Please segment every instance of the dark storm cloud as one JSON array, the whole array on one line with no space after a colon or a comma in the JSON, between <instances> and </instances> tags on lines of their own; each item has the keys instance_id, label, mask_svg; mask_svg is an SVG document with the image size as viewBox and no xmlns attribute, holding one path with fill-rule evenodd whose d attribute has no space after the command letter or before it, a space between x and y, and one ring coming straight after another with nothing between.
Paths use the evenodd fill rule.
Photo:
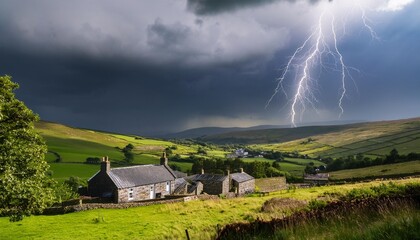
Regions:
<instances>
[{"instance_id":1,"label":"dark storm cloud","mask_svg":"<svg viewBox=\"0 0 420 240\"><path fill-rule=\"evenodd\" d=\"M250 8L264 5L282 1L295 2L300 0L187 0L187 5L188 9L198 15L211 15L226 12L232 11L244 8ZM307 0L311 3L315 3L320 0Z\"/></svg>"},{"instance_id":2,"label":"dark storm cloud","mask_svg":"<svg viewBox=\"0 0 420 240\"><path fill-rule=\"evenodd\" d=\"M44 119L81 127L131 133L151 133L171 131L185 127L185 119L198 117L219 115L234 118L245 114L253 114L249 109L264 105L264 99L261 95L268 94L267 89L262 86L253 87L255 80L261 80L261 76L250 76L247 72L255 67L247 68L245 61L240 64L220 67L202 68L182 68L178 66L149 64L129 61L123 58L107 59L99 59L77 54L70 55L66 54L42 55L22 53L18 55L14 49L1 49L1 54L5 57L0 59L0 64L3 68L0 74L9 74L22 86L16 93L24 102ZM247 102L250 95L262 100ZM247 106L237 108L243 104Z\"/></svg>"},{"instance_id":3,"label":"dark storm cloud","mask_svg":"<svg viewBox=\"0 0 420 240\"><path fill-rule=\"evenodd\" d=\"M36 3L15 1L1 1L0 6L0 75L8 74L22 86L17 92L17 96L44 119L80 127L130 133L167 132L193 126L254 124L273 123L284 124L287 120L287 100L280 94L268 108L264 107L275 86L274 80L281 74L281 69L302 39L291 39L290 28L308 33L304 15L298 17L300 21L294 20L294 4L287 4L288 12L278 7L270 12L270 8L248 15L243 10L220 16L215 13L277 2L274 0L252 1L187 1L188 6L197 14L212 15L199 17L185 10L185 2L156 0L151 3L134 1L128 8L111 1L76 1L64 6L55 1L40 0ZM418 78L419 46L416 42L419 36L418 5L387 22L382 28L378 27L378 35L389 40L379 44L372 43L368 35L350 35L339 44L350 66L358 67L364 73L356 76L355 80L360 87L360 95L348 94L354 99L346 99L347 119L366 119L375 114L387 112L383 103L388 95L395 99L395 116L402 112L407 116L411 112L417 113L413 107L420 104L417 92L420 88ZM320 82L321 102L327 103L321 107L334 108L335 89ZM396 105L401 100L409 110L404 111ZM309 24L313 23L312 18L307 16ZM287 82L288 87L293 87L293 82ZM310 9L314 7L309 4L303 4Z\"/></svg>"}]
</instances>

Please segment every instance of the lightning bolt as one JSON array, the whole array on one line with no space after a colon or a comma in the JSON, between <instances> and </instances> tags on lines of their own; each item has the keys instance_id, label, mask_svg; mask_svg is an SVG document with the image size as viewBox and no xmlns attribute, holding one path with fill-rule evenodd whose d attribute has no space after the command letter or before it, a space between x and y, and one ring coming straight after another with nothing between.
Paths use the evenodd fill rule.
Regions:
<instances>
[{"instance_id":1,"label":"lightning bolt","mask_svg":"<svg viewBox=\"0 0 420 240\"><path fill-rule=\"evenodd\" d=\"M296 127L295 121L296 113L296 106L299 102L303 106L303 110L305 110L305 100L309 100L311 104L313 103L309 99L305 94L307 92L311 90L308 86L308 82L310 79L310 65L314 59L320 52L320 46L323 35L322 28L322 21L324 14L323 12L319 19L318 32L315 44L312 51L309 55L304 62L303 75L298 82L298 85L296 93L293 98L291 110L291 122L293 127ZM312 34L307 40L309 41L310 38L312 38Z\"/></svg>"},{"instance_id":2,"label":"lightning bolt","mask_svg":"<svg viewBox=\"0 0 420 240\"><path fill-rule=\"evenodd\" d=\"M318 67L322 70L332 70L340 72L340 85L338 103L339 112L338 119L341 119L344 113L344 100L347 94L347 78L351 78L354 81L348 69L357 71L359 70L346 66L344 57L339 48L336 20L335 16L332 11L325 9L319 16L316 26L302 44L297 48L289 59L280 77L276 79L277 85L273 93L267 102L266 109L277 94L281 91L289 99L290 109L289 115L292 127L297 127L296 119L299 115L301 122L308 104L318 113L315 103L318 101L313 91L318 79L312 77L314 67ZM359 5L361 13L361 22L370 34L372 39L379 40L379 37L370 25L371 20L367 18L365 10ZM296 83L296 87L290 100L284 86L284 82L287 81L292 72L296 74L293 79ZM334 60L335 64L328 63L324 63L324 59L331 59L331 56ZM329 28L325 27L324 21L330 21ZM330 28L330 33L323 33L329 29ZM345 27L342 28L345 34Z\"/></svg>"},{"instance_id":3,"label":"lightning bolt","mask_svg":"<svg viewBox=\"0 0 420 240\"><path fill-rule=\"evenodd\" d=\"M364 27L368 30L371 36L372 40L380 40L380 39L377 34L373 29L374 28L370 26L369 22L371 22L371 20L366 16L366 12L364 8L360 5L359 6L361 12L361 16Z\"/></svg>"},{"instance_id":4,"label":"lightning bolt","mask_svg":"<svg viewBox=\"0 0 420 240\"><path fill-rule=\"evenodd\" d=\"M346 88L346 81L345 83L347 67L346 66L344 63L343 56L339 50L338 48L337 39L337 35L335 29L335 17L333 16L331 27L333 35L334 44L335 52L337 53L341 67L341 75L342 89L341 96L339 100L339 104L338 104L341 111L339 115L339 119L344 114L343 101L344 98L346 94L347 89Z\"/></svg>"}]
</instances>

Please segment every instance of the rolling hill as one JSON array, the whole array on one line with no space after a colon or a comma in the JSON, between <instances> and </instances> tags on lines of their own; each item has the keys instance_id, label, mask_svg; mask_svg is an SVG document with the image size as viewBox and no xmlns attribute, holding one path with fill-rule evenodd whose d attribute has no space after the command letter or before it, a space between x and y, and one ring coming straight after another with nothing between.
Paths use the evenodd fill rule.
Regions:
<instances>
[{"instance_id":1,"label":"rolling hill","mask_svg":"<svg viewBox=\"0 0 420 240\"><path fill-rule=\"evenodd\" d=\"M250 131L257 130L268 130L270 131L274 129L290 129L290 125L257 125L259 126L245 127L205 127L189 129L180 132L157 135L151 136L154 137L166 139L189 139L194 138L199 139L203 138L205 140L207 136L211 139L213 136L218 135L227 134ZM304 123L301 127L308 126L326 126L343 125L353 123L358 123L363 121L331 121L327 122Z\"/></svg>"},{"instance_id":2,"label":"rolling hill","mask_svg":"<svg viewBox=\"0 0 420 240\"><path fill-rule=\"evenodd\" d=\"M203 138L203 137L215 135L227 133L238 132L253 130L272 129L281 128L285 128L288 126L276 125L263 125L259 126L255 126L247 128L237 127L226 128L222 127L206 127L189 129L184 131L173 133L156 136L157 137L165 139L180 139L199 138Z\"/></svg>"},{"instance_id":3,"label":"rolling hill","mask_svg":"<svg viewBox=\"0 0 420 240\"><path fill-rule=\"evenodd\" d=\"M157 164L161 155L165 148L172 147L173 154L178 154L185 156L197 152L198 145L182 145L167 141L155 139L145 138L133 135L125 135L92 130L75 128L52 122L41 121L35 124L36 129L45 140L48 146L48 152L46 158L50 165L53 177L60 180L64 180L73 175L86 179L92 176L98 170L99 166L84 163L88 157L98 157L109 156L110 159L114 166L124 163L124 153L120 150L129 144L134 145L134 159L133 164ZM227 153L218 149L206 148L208 155L222 157ZM191 163L179 162L171 163L176 165L185 171L191 167Z\"/></svg>"},{"instance_id":4,"label":"rolling hill","mask_svg":"<svg viewBox=\"0 0 420 240\"><path fill-rule=\"evenodd\" d=\"M401 120L351 124L344 125L304 127L283 129L268 129L226 133L204 137L199 140L220 143L244 143L250 148L262 150L272 150L284 152L295 152L301 155L308 155L312 157L344 157L361 153L369 157L383 156L395 147L401 155L413 152L420 152L420 118ZM196 153L200 145L192 143L186 144L176 144L170 141L140 137L133 135L127 135L75 128L56 123L42 121L36 124L36 128L46 141L48 146L48 153L46 158L51 167L52 176L57 179L62 180L74 175L86 179L92 176L98 169L98 165L85 164L86 158L108 156L115 167L124 163L124 156L121 150L128 144L134 145L134 159L133 164L157 164L164 148L171 147L174 154L178 154L185 157ZM300 175L305 165L291 162L283 163L284 170ZM205 146L208 156L223 157L228 153L219 148L211 146ZM184 171L191 168L192 162L172 162ZM247 159L248 162L256 159Z\"/></svg>"},{"instance_id":5,"label":"rolling hill","mask_svg":"<svg viewBox=\"0 0 420 240\"><path fill-rule=\"evenodd\" d=\"M405 154L412 152L420 152L420 118L414 118L412 119L362 123L333 126L322 126L304 127L284 129L269 129L227 133L209 136L199 139L201 140L219 144L236 143L250 145L254 148L266 150L274 150L286 152L297 152L300 154L306 154L311 156L336 157L352 155L359 153L374 156L382 156L388 153L395 147L399 152Z\"/></svg>"}]
</instances>

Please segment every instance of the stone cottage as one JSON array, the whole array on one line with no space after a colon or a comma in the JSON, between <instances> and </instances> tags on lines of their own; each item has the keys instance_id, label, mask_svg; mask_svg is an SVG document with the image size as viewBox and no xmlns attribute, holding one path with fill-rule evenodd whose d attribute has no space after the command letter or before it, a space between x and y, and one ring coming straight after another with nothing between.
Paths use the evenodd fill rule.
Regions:
<instances>
[{"instance_id":1,"label":"stone cottage","mask_svg":"<svg viewBox=\"0 0 420 240\"><path fill-rule=\"evenodd\" d=\"M168 165L168 160L164 152L159 165L142 165L117 168L110 168L110 163L107 157L102 159L100 171L88 180L88 191L89 195L99 197L106 197L113 198L115 202L119 203L152 199L158 198L162 198L166 195L173 193L176 176Z\"/></svg>"},{"instance_id":2,"label":"stone cottage","mask_svg":"<svg viewBox=\"0 0 420 240\"><path fill-rule=\"evenodd\" d=\"M318 173L316 174L304 174L304 183L307 183L313 185L325 185L329 183L329 174L327 173Z\"/></svg>"},{"instance_id":3,"label":"stone cottage","mask_svg":"<svg viewBox=\"0 0 420 240\"><path fill-rule=\"evenodd\" d=\"M224 194L228 193L230 189L230 185L229 176L218 174L207 174L202 171L202 174L198 174L187 177L186 180L189 182L196 183L200 182L201 183L203 187L202 192L207 194L214 195Z\"/></svg>"},{"instance_id":4,"label":"stone cottage","mask_svg":"<svg viewBox=\"0 0 420 240\"><path fill-rule=\"evenodd\" d=\"M203 184L200 182L189 182L184 178L177 178L175 181L175 189L173 193L175 195L200 195L203 191Z\"/></svg>"},{"instance_id":5,"label":"stone cottage","mask_svg":"<svg viewBox=\"0 0 420 240\"><path fill-rule=\"evenodd\" d=\"M238 195L242 195L254 192L255 186L255 179L251 176L243 171L242 167L239 173L235 173L231 174L228 170L227 175L213 174L206 174L202 169L202 173L190 176L185 179L191 184L195 184L202 183L202 192L212 195L226 194L233 191Z\"/></svg>"},{"instance_id":6,"label":"stone cottage","mask_svg":"<svg viewBox=\"0 0 420 240\"><path fill-rule=\"evenodd\" d=\"M235 189L235 193L239 195L247 194L249 193L253 193L255 189L255 181L254 177L244 172L242 168L241 168L239 173L234 173L230 175L232 188Z\"/></svg>"}]
</instances>

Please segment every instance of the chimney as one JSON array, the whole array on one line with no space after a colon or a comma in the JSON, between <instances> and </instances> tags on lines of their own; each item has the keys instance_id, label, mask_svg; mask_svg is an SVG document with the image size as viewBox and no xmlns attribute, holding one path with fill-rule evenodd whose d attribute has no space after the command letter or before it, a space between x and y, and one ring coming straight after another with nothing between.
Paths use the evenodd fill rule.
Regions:
<instances>
[{"instance_id":1,"label":"chimney","mask_svg":"<svg viewBox=\"0 0 420 240\"><path fill-rule=\"evenodd\" d=\"M104 157L103 156L101 163L101 172L106 172L107 174L110 170L110 162L108 156Z\"/></svg>"},{"instance_id":2,"label":"chimney","mask_svg":"<svg viewBox=\"0 0 420 240\"><path fill-rule=\"evenodd\" d=\"M166 155L166 152L164 151L161 158L160 159L160 165L168 165L168 159Z\"/></svg>"},{"instance_id":3,"label":"chimney","mask_svg":"<svg viewBox=\"0 0 420 240\"><path fill-rule=\"evenodd\" d=\"M204 169L202 167L201 172L201 174L204 174Z\"/></svg>"},{"instance_id":4,"label":"chimney","mask_svg":"<svg viewBox=\"0 0 420 240\"><path fill-rule=\"evenodd\" d=\"M242 167L241 169L240 167L240 173L243 173L244 172Z\"/></svg>"},{"instance_id":5,"label":"chimney","mask_svg":"<svg viewBox=\"0 0 420 240\"><path fill-rule=\"evenodd\" d=\"M228 168L227 172L227 176L230 176L230 170Z\"/></svg>"}]
</instances>

